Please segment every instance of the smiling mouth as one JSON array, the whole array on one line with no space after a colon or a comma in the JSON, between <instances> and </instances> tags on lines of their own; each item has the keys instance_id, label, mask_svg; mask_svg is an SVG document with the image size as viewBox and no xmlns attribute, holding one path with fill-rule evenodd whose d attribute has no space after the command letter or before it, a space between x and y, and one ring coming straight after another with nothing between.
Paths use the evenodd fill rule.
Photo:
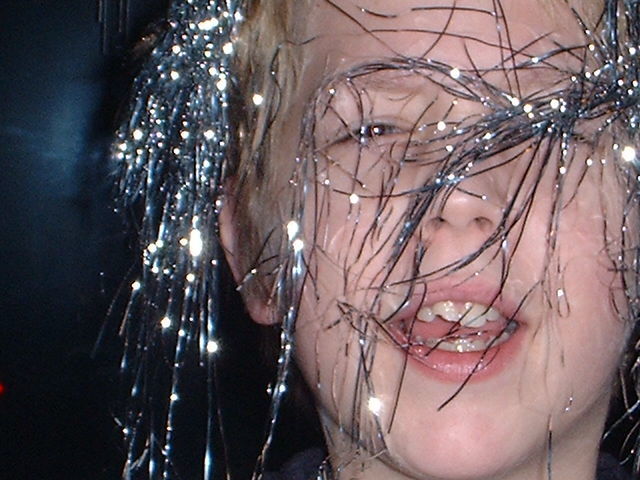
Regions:
<instances>
[{"instance_id":1,"label":"smiling mouth","mask_svg":"<svg viewBox=\"0 0 640 480\"><path fill-rule=\"evenodd\" d=\"M481 373L484 375L505 365L505 360L517 351L518 342L511 341L518 336L521 326L519 322L500 313L496 308L478 302L445 300L419 308L390 321L388 327L397 347L408 353L409 357L437 372L453 379ZM502 360L495 362L499 356Z\"/></svg>"},{"instance_id":2,"label":"smiling mouth","mask_svg":"<svg viewBox=\"0 0 640 480\"><path fill-rule=\"evenodd\" d=\"M518 323L514 320L508 321L496 310L492 307L473 302L457 302L446 300L421 308L414 318L400 321L399 327L406 340L404 346L412 350L416 354L427 354L432 350L439 350L458 353L479 352L499 346L509 340L518 327Z\"/></svg>"}]
</instances>

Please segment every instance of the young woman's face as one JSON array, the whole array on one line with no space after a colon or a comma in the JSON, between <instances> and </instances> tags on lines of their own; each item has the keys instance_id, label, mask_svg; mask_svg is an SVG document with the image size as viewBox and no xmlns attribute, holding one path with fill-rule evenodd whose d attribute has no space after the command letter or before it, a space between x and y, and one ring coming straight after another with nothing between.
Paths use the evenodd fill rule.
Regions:
<instances>
[{"instance_id":1,"label":"young woman's face","mask_svg":"<svg viewBox=\"0 0 640 480\"><path fill-rule=\"evenodd\" d=\"M615 177L622 145L614 149L610 136L596 137L597 122L559 121L572 102L567 93L579 84L589 49L577 21L563 1L552 12L539 1L427 1L318 0L305 17L301 87L288 102L281 131L302 133L275 140L274 158L299 159L294 189L306 183L301 234L308 271L296 332L296 356L317 399L336 467L357 457L372 471L390 469L425 478L496 478L509 473L544 471L550 458L555 479L581 468L571 457L595 458L617 365L624 345L626 307L616 255L621 250L622 190Z\"/></svg>"}]
</instances>

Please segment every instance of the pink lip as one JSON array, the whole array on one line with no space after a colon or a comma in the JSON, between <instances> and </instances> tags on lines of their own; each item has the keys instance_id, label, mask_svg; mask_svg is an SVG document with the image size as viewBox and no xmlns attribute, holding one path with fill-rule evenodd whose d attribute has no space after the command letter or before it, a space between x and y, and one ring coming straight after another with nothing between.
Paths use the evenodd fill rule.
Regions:
<instances>
[{"instance_id":1,"label":"pink lip","mask_svg":"<svg viewBox=\"0 0 640 480\"><path fill-rule=\"evenodd\" d=\"M425 375L447 383L478 382L496 376L513 364L521 349L527 324L518 311L518 305L508 300L504 292L473 280L456 285L450 281L445 284L441 282L429 284L426 295L420 292L414 294L407 305L386 323L386 327L393 340L394 345L406 355L411 366ZM493 307L506 319L512 318L518 322L518 327L508 340L501 344L482 351L461 353L451 352L435 349L428 350L428 354L424 354L425 347L408 347L409 340L399 323L413 319L421 307L445 300L464 302L469 301Z\"/></svg>"}]
</instances>

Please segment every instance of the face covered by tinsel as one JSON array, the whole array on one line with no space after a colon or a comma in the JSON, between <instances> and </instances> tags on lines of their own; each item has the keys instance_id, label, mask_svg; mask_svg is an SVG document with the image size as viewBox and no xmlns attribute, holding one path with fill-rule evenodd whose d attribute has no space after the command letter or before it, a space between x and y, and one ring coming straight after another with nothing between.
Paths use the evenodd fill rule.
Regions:
<instances>
[{"instance_id":1,"label":"face covered by tinsel","mask_svg":"<svg viewBox=\"0 0 640 480\"><path fill-rule=\"evenodd\" d=\"M287 227L286 252L303 257L304 284L295 331L295 357L317 401L326 434L332 468L339 478L393 478L394 473L419 478L546 478L592 478L616 372L630 331L629 304L636 278L622 270L633 261L637 212L626 183L636 152L615 131L613 105L597 104L602 53L587 27L598 20L561 1L425 1L319 0L306 13L297 53L303 58L299 86L276 117L270 162L282 176L281 210L295 213L276 220Z\"/></svg>"}]
</instances>

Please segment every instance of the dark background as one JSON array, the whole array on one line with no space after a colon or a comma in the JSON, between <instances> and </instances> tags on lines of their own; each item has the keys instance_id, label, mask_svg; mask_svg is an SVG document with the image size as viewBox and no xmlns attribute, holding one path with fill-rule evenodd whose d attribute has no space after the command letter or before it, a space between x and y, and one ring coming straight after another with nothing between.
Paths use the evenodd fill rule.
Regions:
<instances>
[{"instance_id":1,"label":"dark background","mask_svg":"<svg viewBox=\"0 0 640 480\"><path fill-rule=\"evenodd\" d=\"M1 242L0 327L0 381L5 388L0 398L0 477L10 479L118 479L122 454L119 433L113 420L112 403L117 371L118 343L108 338L95 356L92 352L109 308L133 258L119 217L113 213L107 151L117 109L125 94L134 66L127 53L132 42L140 36L145 25L164 14L166 0L138 0L129 2L88 0L0 0L0 223Z\"/></svg>"},{"instance_id":2,"label":"dark background","mask_svg":"<svg viewBox=\"0 0 640 480\"><path fill-rule=\"evenodd\" d=\"M168 0L0 0L0 268L0 479L25 480L118 480L123 459L120 431L114 419L118 396L118 367L120 344L115 332L125 298L118 289L131 283L129 272L135 264L134 241L120 216L114 212L113 191L108 151L117 116L139 63L133 48L143 36L158 29L166 12ZM238 298L231 299L234 325L222 325L226 353L221 363L229 463L234 479L248 479L261 442L267 406L265 388L269 375L257 327L245 318ZM318 441L317 425L307 422L306 410L298 405L286 404L270 467L275 468L294 452ZM197 478L201 462L197 445L185 459L185 479ZM194 431L204 419L194 411Z\"/></svg>"}]
</instances>

